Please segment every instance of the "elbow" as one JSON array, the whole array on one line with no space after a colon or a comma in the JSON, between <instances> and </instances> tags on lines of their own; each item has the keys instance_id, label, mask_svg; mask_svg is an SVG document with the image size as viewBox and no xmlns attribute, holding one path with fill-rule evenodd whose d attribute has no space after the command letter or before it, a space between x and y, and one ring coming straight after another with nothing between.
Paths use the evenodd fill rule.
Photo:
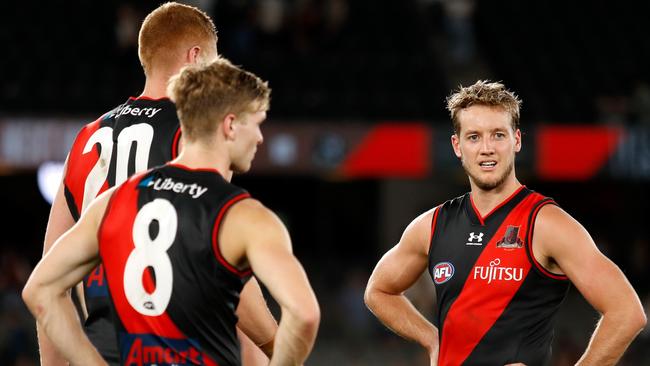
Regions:
<instances>
[{"instance_id":1,"label":"elbow","mask_svg":"<svg viewBox=\"0 0 650 366\"><path fill-rule=\"evenodd\" d=\"M634 320L635 329L639 332L643 330L646 326L647 324L647 316L643 310L643 308L641 308L637 313Z\"/></svg>"},{"instance_id":2,"label":"elbow","mask_svg":"<svg viewBox=\"0 0 650 366\"><path fill-rule=\"evenodd\" d=\"M307 310L303 310L300 315L300 321L303 327L311 334L316 334L320 323L321 315L320 308L316 300L314 300L312 305Z\"/></svg>"},{"instance_id":3,"label":"elbow","mask_svg":"<svg viewBox=\"0 0 650 366\"><path fill-rule=\"evenodd\" d=\"M377 292L375 288L373 288L372 284L369 283L364 293L364 302L367 308L372 312L374 308L377 301Z\"/></svg>"},{"instance_id":4,"label":"elbow","mask_svg":"<svg viewBox=\"0 0 650 366\"><path fill-rule=\"evenodd\" d=\"M313 336L317 333L320 323L321 314L319 306L315 298L307 304L301 306L294 308L290 312L300 333L308 337Z\"/></svg>"},{"instance_id":5,"label":"elbow","mask_svg":"<svg viewBox=\"0 0 650 366\"><path fill-rule=\"evenodd\" d=\"M45 307L41 299L40 298L38 289L34 285L30 280L23 289L21 295L24 302L32 314L38 319L39 316L43 311Z\"/></svg>"}]
</instances>

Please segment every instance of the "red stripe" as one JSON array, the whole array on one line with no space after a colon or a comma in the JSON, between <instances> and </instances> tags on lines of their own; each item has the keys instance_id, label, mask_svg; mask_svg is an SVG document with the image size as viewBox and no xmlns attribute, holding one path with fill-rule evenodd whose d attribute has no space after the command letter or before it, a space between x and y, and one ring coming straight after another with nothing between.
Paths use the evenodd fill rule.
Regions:
<instances>
[{"instance_id":1,"label":"red stripe","mask_svg":"<svg viewBox=\"0 0 650 366\"><path fill-rule=\"evenodd\" d=\"M399 177L422 178L430 174L432 164L431 153L432 130L429 125L422 123L394 123L382 123L371 129L358 145L354 147L340 167L340 172L347 177Z\"/></svg>"},{"instance_id":2,"label":"red stripe","mask_svg":"<svg viewBox=\"0 0 650 366\"><path fill-rule=\"evenodd\" d=\"M222 255L219 247L218 238L219 228L224 215L231 206L235 203L243 199L251 197L249 193L243 193L234 197L227 202L222 208L218 215L214 225L213 232L213 249L217 259L224 267L234 274L240 277L243 277L251 274L252 272L251 268L244 270L240 270L235 267L226 261L226 260Z\"/></svg>"},{"instance_id":3,"label":"red stripe","mask_svg":"<svg viewBox=\"0 0 650 366\"><path fill-rule=\"evenodd\" d=\"M181 128L179 127L176 132L173 139L172 148L172 159L175 159L178 155L178 150L181 133Z\"/></svg>"},{"instance_id":4,"label":"red stripe","mask_svg":"<svg viewBox=\"0 0 650 366\"><path fill-rule=\"evenodd\" d=\"M146 316L139 313L129 305L123 286L124 280L124 270L128 259L135 247L132 237L132 227L138 211L137 203L138 197L137 184L141 181L142 174L129 180L114 193L114 203L105 215L105 221L99 233L100 252L103 262L111 296L116 311L125 329L131 334L153 334L172 339L186 339L185 335L175 325L166 312L158 316Z\"/></svg>"},{"instance_id":5,"label":"red stripe","mask_svg":"<svg viewBox=\"0 0 650 366\"><path fill-rule=\"evenodd\" d=\"M479 211L476 207L473 200L471 193L470 195L470 199L471 205L474 210L476 215L480 222L484 227L485 223L485 220L496 211L507 203L516 196L519 192L525 188L525 187L526 186L522 185L514 192L507 198L495 207L487 214L484 216L481 215Z\"/></svg>"},{"instance_id":6,"label":"red stripe","mask_svg":"<svg viewBox=\"0 0 650 366\"><path fill-rule=\"evenodd\" d=\"M565 275L556 274L549 271L540 264L535 257L532 246L533 233L534 231L536 217L541 208L547 204L555 204L555 201L546 201L538 206L533 212L531 218L530 222L532 225L530 226L526 240L526 248L529 254L529 259L535 266L541 274L556 280L568 280L568 277Z\"/></svg>"},{"instance_id":7,"label":"red stripe","mask_svg":"<svg viewBox=\"0 0 650 366\"><path fill-rule=\"evenodd\" d=\"M605 126L546 126L538 128L536 136L536 166L539 177L552 180L586 180L593 177L603 168L619 146L623 143L624 131L621 127Z\"/></svg>"},{"instance_id":8,"label":"red stripe","mask_svg":"<svg viewBox=\"0 0 650 366\"><path fill-rule=\"evenodd\" d=\"M169 100L169 98L165 96L165 97L158 98L154 98L147 96L142 95L137 97L130 96L129 99L130 100L145 100L154 101Z\"/></svg>"},{"instance_id":9,"label":"red stripe","mask_svg":"<svg viewBox=\"0 0 650 366\"><path fill-rule=\"evenodd\" d=\"M88 124L83 127L78 134L74 142L70 151L64 179L64 183L73 198L74 205L77 209L77 212L81 215L83 204L83 200L86 180L90 172L99 159L98 149L96 147L84 155L83 152L84 148L90 137L99 129L101 118L93 122ZM102 191L105 190L103 186Z\"/></svg>"},{"instance_id":10,"label":"red stripe","mask_svg":"<svg viewBox=\"0 0 650 366\"><path fill-rule=\"evenodd\" d=\"M444 321L441 338L439 361L439 366L456 366L463 363L483 337L498 319L519 289L532 267L524 249L514 249L520 252L507 252L503 249L496 246L496 242L505 236L508 225L521 226L520 233L525 233L530 212L533 207L542 197L538 194L530 194L511 211L486 246L471 270L459 295L451 307ZM489 283L475 274L481 269L488 271L498 258L499 262L495 267L505 267L521 269L521 281L507 281L495 280Z\"/></svg>"}]
</instances>

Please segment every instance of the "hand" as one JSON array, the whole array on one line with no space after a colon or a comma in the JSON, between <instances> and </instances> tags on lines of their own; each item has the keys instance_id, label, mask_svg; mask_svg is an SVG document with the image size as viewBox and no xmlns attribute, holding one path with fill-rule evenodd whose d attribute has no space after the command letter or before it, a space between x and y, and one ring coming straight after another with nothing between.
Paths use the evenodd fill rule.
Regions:
<instances>
[{"instance_id":1,"label":"hand","mask_svg":"<svg viewBox=\"0 0 650 366\"><path fill-rule=\"evenodd\" d=\"M527 366L523 363L514 363L512 364L508 364L503 366Z\"/></svg>"}]
</instances>

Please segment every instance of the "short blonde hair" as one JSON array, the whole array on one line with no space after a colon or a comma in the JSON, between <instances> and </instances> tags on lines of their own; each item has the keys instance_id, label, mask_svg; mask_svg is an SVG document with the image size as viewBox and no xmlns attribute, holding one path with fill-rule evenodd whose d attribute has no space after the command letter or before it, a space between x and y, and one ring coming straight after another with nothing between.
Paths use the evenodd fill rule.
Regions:
<instances>
[{"instance_id":1,"label":"short blonde hair","mask_svg":"<svg viewBox=\"0 0 650 366\"><path fill-rule=\"evenodd\" d=\"M244 113L268 110L270 102L270 89L267 82L263 81L255 75L231 64L227 59L219 58L207 65L192 65L184 67L181 72L170 79L168 87L168 94L176 106L184 137L189 141L193 141L202 136L208 136L212 134L226 115L231 113L237 115Z\"/></svg>"},{"instance_id":2,"label":"short blonde hair","mask_svg":"<svg viewBox=\"0 0 650 366\"><path fill-rule=\"evenodd\" d=\"M217 32L214 23L206 13L194 7L174 2L167 2L148 14L144 20L139 33L139 45L138 54L145 73L155 65L166 65L175 63L177 58L184 48L199 45L208 48L213 47L216 53Z\"/></svg>"},{"instance_id":3,"label":"short blonde hair","mask_svg":"<svg viewBox=\"0 0 650 366\"><path fill-rule=\"evenodd\" d=\"M510 114L511 118L513 131L516 131L519 127L521 101L516 94L508 90L501 82L491 82L487 80L479 80L471 86L465 87L461 86L446 99L447 103L447 109L450 113L450 116L453 123L454 133L459 134L460 130L460 122L458 119L458 112L473 105L483 105L500 107Z\"/></svg>"}]
</instances>

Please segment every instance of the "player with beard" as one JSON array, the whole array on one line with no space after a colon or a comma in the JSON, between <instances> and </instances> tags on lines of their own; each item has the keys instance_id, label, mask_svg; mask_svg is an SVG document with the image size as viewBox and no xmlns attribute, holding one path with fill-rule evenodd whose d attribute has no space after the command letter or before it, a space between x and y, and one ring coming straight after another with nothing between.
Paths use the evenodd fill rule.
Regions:
<instances>
[{"instance_id":1,"label":"player with beard","mask_svg":"<svg viewBox=\"0 0 650 366\"><path fill-rule=\"evenodd\" d=\"M368 283L365 295L366 305L386 326L403 337L420 344L429 354L431 365L449 366L466 365L518 365L539 366L548 364L553 336L553 320L571 282L602 316L578 365L614 365L647 322L639 298L619 268L600 252L585 229L552 200L523 186L515 175L515 157L522 147L519 117L520 100L500 83L479 81L473 85L460 88L446 100L454 128L451 144L469 179L471 191L423 213L406 228L398 244L384 255L377 265ZM437 300L433 325L415 309L404 294L427 269L435 286Z\"/></svg>"}]
</instances>

